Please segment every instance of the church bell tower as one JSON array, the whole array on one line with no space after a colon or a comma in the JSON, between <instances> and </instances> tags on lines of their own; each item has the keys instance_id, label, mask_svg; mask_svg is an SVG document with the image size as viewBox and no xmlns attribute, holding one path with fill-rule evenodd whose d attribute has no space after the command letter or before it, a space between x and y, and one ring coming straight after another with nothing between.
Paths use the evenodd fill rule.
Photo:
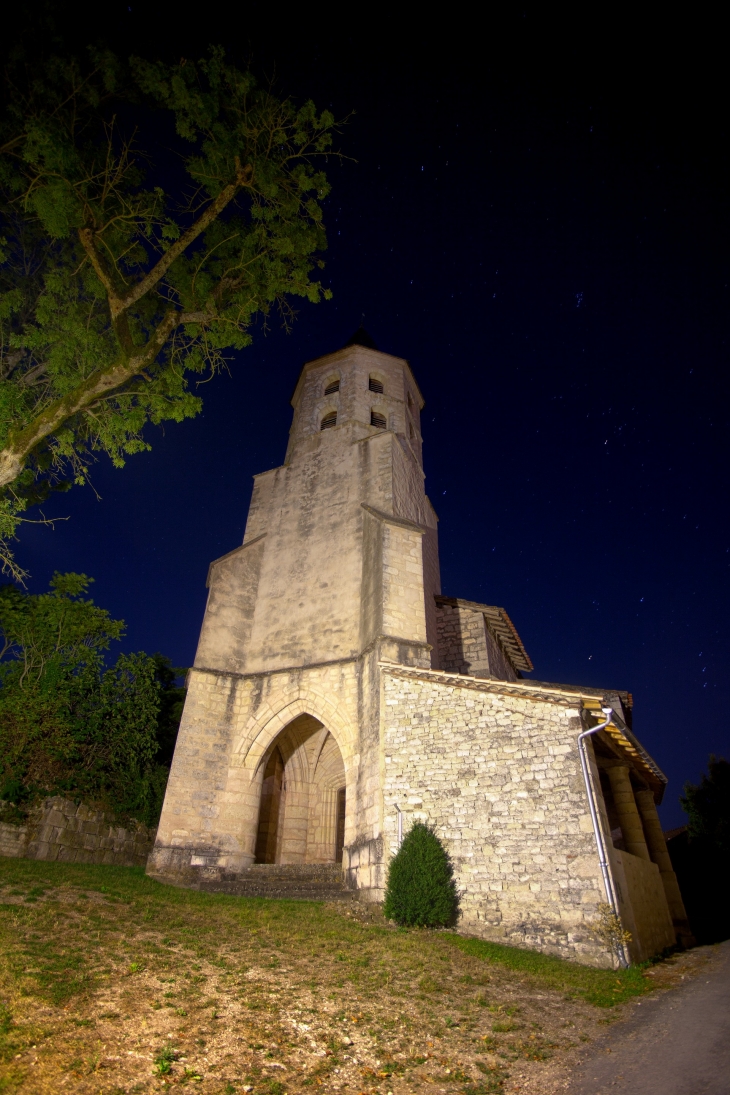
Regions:
<instances>
[{"instance_id":1,"label":"church bell tower","mask_svg":"<svg viewBox=\"0 0 730 1095\"><path fill-rule=\"evenodd\" d=\"M365 892L381 893L384 878L381 673L384 665L430 670L436 663L439 575L436 516L424 491L420 421L423 399L407 361L378 351L362 329L342 349L305 364L292 398L293 420L283 465L256 476L242 545L210 564L209 594L154 850L147 868L157 877L193 885L213 884L222 871L228 878L272 863L293 865L341 864L348 881Z\"/></svg>"},{"instance_id":2,"label":"church bell tower","mask_svg":"<svg viewBox=\"0 0 730 1095\"><path fill-rule=\"evenodd\" d=\"M294 414L284 465L256 476L243 545L212 564L209 577L210 594L195 664L233 673L259 673L355 658L378 643L381 657L407 664L431 667L431 650L436 647L434 595L440 593L435 513L425 493L420 422L423 399L407 361L377 351L362 329L343 349L305 364L292 398Z\"/></svg>"},{"instance_id":3,"label":"church bell tower","mask_svg":"<svg viewBox=\"0 0 730 1095\"><path fill-rule=\"evenodd\" d=\"M210 566L208 600L148 873L166 882L242 894L324 897L353 887L364 900L383 900L389 863L408 828L419 820L433 827L452 858L461 904L461 929L481 937L600 965L613 964L595 938L607 902L627 930L632 961L642 962L691 934L656 812L667 779L632 732L631 698L627 692L525 679L533 665L505 608L440 595L436 517L424 490L420 418L423 400L407 360L379 352L362 329L341 350L305 363L292 398L293 420L283 465L256 476L243 543Z\"/></svg>"}]
</instances>

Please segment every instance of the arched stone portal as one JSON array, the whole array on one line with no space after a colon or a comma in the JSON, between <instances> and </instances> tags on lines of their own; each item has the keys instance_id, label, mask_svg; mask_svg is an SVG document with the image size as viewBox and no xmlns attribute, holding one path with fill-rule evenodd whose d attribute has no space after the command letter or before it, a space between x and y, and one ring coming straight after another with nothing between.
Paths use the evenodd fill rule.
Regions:
<instances>
[{"instance_id":1,"label":"arched stone portal","mask_svg":"<svg viewBox=\"0 0 730 1095\"><path fill-rule=\"evenodd\" d=\"M308 714L301 714L287 725L270 745L263 762L263 774L255 850L256 863L327 863L341 860L344 835L345 797L345 768L340 750L334 738L319 720Z\"/></svg>"}]
</instances>

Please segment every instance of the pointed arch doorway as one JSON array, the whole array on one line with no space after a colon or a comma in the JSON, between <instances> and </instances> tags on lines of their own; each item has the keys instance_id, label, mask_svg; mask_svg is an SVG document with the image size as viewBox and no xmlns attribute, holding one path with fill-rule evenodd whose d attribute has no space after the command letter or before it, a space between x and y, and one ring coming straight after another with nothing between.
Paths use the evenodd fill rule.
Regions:
<instances>
[{"instance_id":1,"label":"pointed arch doorway","mask_svg":"<svg viewBox=\"0 0 730 1095\"><path fill-rule=\"evenodd\" d=\"M335 739L321 722L309 714L302 714L287 725L272 743L265 758L255 848L255 863L328 863L341 862L344 843L346 808L345 771L343 759Z\"/></svg>"}]
</instances>

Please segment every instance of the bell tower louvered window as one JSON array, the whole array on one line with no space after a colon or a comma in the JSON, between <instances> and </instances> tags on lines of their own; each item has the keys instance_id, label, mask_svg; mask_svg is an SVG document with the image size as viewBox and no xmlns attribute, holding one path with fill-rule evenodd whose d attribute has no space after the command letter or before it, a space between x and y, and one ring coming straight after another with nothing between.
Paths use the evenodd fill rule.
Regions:
<instances>
[{"instance_id":1,"label":"bell tower louvered window","mask_svg":"<svg viewBox=\"0 0 730 1095\"><path fill-rule=\"evenodd\" d=\"M333 411L325 415L322 419L320 429L323 430L336 426L337 422L337 412Z\"/></svg>"},{"instance_id":2,"label":"bell tower louvered window","mask_svg":"<svg viewBox=\"0 0 730 1095\"><path fill-rule=\"evenodd\" d=\"M371 376L369 379L369 390L382 395L384 391L384 387L382 382L376 378Z\"/></svg>"},{"instance_id":3,"label":"bell tower louvered window","mask_svg":"<svg viewBox=\"0 0 730 1095\"><path fill-rule=\"evenodd\" d=\"M371 411L371 425L380 429L386 429L387 424L385 416L375 411Z\"/></svg>"},{"instance_id":4,"label":"bell tower louvered window","mask_svg":"<svg viewBox=\"0 0 730 1095\"><path fill-rule=\"evenodd\" d=\"M339 392L340 388L340 382L339 377L335 379L330 381L325 388L324 393L325 396L334 394Z\"/></svg>"}]
</instances>

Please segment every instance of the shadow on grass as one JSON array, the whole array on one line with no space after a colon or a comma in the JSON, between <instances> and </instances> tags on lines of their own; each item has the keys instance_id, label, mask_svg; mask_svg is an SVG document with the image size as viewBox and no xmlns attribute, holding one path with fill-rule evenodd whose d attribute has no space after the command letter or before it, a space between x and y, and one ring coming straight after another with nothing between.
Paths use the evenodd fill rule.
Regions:
<instances>
[{"instance_id":1,"label":"shadow on grass","mask_svg":"<svg viewBox=\"0 0 730 1095\"><path fill-rule=\"evenodd\" d=\"M598 1007L611 1007L632 997L650 992L652 987L644 976L643 967L633 966L624 970L608 970L585 966L567 960L533 951L477 939L449 934L448 940L461 951L488 962L500 965L535 978L544 986L572 997L579 997Z\"/></svg>"}]
</instances>

